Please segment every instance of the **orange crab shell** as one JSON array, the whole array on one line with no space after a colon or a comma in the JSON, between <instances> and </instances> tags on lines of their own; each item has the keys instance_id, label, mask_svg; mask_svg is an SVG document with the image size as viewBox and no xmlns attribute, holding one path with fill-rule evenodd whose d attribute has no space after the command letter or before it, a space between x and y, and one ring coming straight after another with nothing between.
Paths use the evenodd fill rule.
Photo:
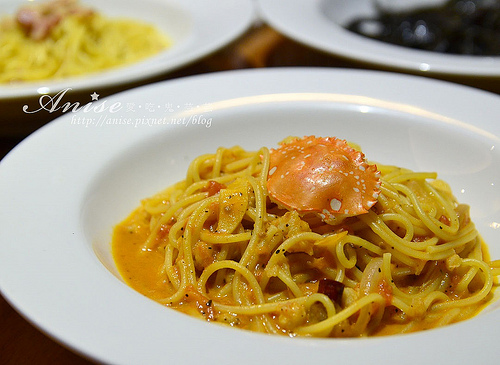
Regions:
<instances>
[{"instance_id":1,"label":"orange crab shell","mask_svg":"<svg viewBox=\"0 0 500 365\"><path fill-rule=\"evenodd\" d=\"M270 198L279 205L303 213L311 212L316 213L327 223L333 222L340 216L352 216L366 213L377 201L380 190L380 173L375 165L368 164L363 153L350 147L345 140L341 140L334 137L321 137L310 136L300 139L296 139L288 143L283 143L279 148L270 150L270 164L267 183L267 187Z\"/></svg>"}]
</instances>

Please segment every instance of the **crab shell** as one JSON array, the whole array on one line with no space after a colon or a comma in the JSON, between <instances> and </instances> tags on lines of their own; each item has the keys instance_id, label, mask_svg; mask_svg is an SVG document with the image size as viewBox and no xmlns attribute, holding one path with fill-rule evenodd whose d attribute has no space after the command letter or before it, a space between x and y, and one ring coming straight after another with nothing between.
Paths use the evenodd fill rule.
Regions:
<instances>
[{"instance_id":1,"label":"crab shell","mask_svg":"<svg viewBox=\"0 0 500 365\"><path fill-rule=\"evenodd\" d=\"M300 139L295 139L288 143L282 143L279 148L270 150L270 164L267 183L269 198L280 206L292 210L297 210L300 214L311 213L317 213L326 223L336 224L344 218L365 213L376 203L380 192L380 173L375 165L368 164L363 153L350 147L345 140L341 140L334 137L321 137L310 136Z\"/></svg>"}]
</instances>

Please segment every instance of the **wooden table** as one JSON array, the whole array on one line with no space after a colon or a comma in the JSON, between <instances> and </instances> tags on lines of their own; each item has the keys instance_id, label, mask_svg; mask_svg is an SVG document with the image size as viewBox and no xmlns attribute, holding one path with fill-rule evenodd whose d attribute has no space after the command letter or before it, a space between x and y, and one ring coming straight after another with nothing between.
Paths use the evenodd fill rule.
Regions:
<instances>
[{"instance_id":1,"label":"wooden table","mask_svg":"<svg viewBox=\"0 0 500 365\"><path fill-rule=\"evenodd\" d=\"M251 29L243 36L220 51L184 68L151 80L147 80L141 84L205 73L237 69L269 67L306 66L374 69L373 66L325 54L297 43L287 38L266 26L259 25ZM21 365L26 364L92 364L89 360L83 358L62 346L42 333L23 318L0 296L0 364L4 365L9 364ZM48 121L30 120L10 122L3 120L0 113L0 159L9 152L12 148L29 134ZM498 93L500 93L500 80L483 80L475 78L456 78L449 81L470 85ZM120 88L105 91L101 96L106 96L122 90ZM127 88L139 86L139 84L127 85ZM0 112L3 107L0 103Z\"/></svg>"}]
</instances>

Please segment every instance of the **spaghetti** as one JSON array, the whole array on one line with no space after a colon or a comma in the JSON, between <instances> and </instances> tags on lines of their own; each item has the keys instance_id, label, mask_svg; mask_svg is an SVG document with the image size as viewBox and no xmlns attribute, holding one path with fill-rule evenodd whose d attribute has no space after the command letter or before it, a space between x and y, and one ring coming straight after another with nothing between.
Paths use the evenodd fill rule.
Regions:
<instances>
[{"instance_id":1,"label":"spaghetti","mask_svg":"<svg viewBox=\"0 0 500 365\"><path fill-rule=\"evenodd\" d=\"M141 206L114 229L113 252L118 267L127 283L143 294L167 306L206 320L260 332L296 336L346 337L384 335L417 331L457 322L475 316L493 297L494 279L500 272L500 261L489 261L487 250L469 216L468 207L457 203L448 185L432 173L415 172L394 166L377 165L380 182L376 202L366 213L349 216L335 222L325 223L320 214L304 213L269 199L268 184L272 154L282 151L264 148L252 153L239 147L221 148L216 153L199 156L189 166L186 179L143 201Z\"/></svg>"},{"instance_id":2,"label":"spaghetti","mask_svg":"<svg viewBox=\"0 0 500 365\"><path fill-rule=\"evenodd\" d=\"M129 19L119 18L114 19L108 18L90 9L81 7L74 0L57 0L30 7L21 8L15 18L7 17L0 24L0 83L11 83L52 79L58 79L92 73L134 63L156 54L170 46L170 40L152 25Z\"/></svg>"}]
</instances>

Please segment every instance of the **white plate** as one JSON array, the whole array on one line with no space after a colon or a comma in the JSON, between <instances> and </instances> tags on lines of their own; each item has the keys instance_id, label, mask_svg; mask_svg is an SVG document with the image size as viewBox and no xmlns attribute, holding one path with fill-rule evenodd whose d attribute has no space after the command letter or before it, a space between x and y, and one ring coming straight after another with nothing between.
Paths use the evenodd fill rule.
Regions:
<instances>
[{"instance_id":1,"label":"white plate","mask_svg":"<svg viewBox=\"0 0 500 365\"><path fill-rule=\"evenodd\" d=\"M500 57L483 57L459 55L450 55L407 48L370 39L347 30L343 27L355 18L360 17L374 16L376 12L373 0L257 0L262 17L271 25L279 31L297 41L326 52L379 66L425 74L433 74L471 76L496 77L500 76Z\"/></svg>"},{"instance_id":2,"label":"white plate","mask_svg":"<svg viewBox=\"0 0 500 365\"><path fill-rule=\"evenodd\" d=\"M172 39L172 46L159 54L134 64L97 73L59 80L48 80L7 85L0 83L0 99L54 93L67 88L75 90L90 89L96 90L100 87L120 85L159 75L193 62L222 47L238 37L248 28L255 19L254 3L250 0L145 0L137 1L115 0L81 0L82 3L96 9L108 17L125 17L147 22L154 25ZM25 0L0 0L0 15L13 15Z\"/></svg>"},{"instance_id":3,"label":"white plate","mask_svg":"<svg viewBox=\"0 0 500 365\"><path fill-rule=\"evenodd\" d=\"M211 364L297 364L333 361L340 363L426 364L491 363L500 357L500 306L495 303L474 319L447 327L409 335L363 339L309 339L273 337L224 327L198 320L164 307L138 294L119 279L109 249L111 228L137 206L140 200L183 178L190 160L202 153L215 151L217 147L238 144L250 150L265 145L271 147L287 135L333 135L359 143L369 159L419 170L434 170L450 182L459 200L472 206L471 214L479 230L490 245L492 257L500 258L500 164L499 135L500 98L488 93L421 78L364 71L284 68L216 73L165 82L117 94L76 113L70 112L34 133L0 162L0 289L5 298L36 326L76 351L103 362L122 364L196 363Z\"/></svg>"}]
</instances>

